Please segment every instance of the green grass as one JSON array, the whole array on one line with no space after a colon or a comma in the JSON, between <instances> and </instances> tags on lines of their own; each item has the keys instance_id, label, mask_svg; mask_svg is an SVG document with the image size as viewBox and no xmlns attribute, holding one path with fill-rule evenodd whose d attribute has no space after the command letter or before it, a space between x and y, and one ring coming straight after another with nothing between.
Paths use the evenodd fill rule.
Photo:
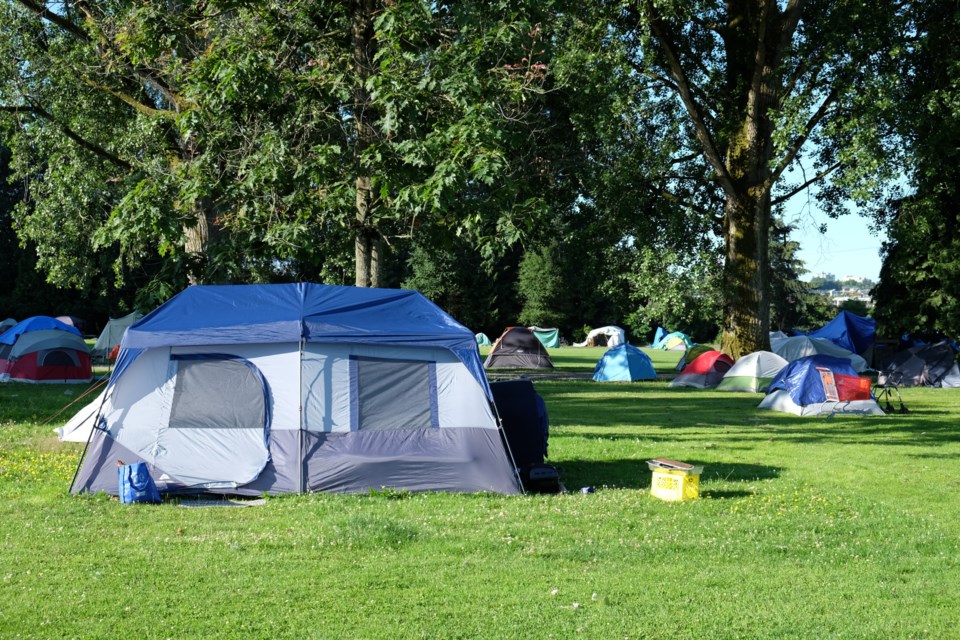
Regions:
<instances>
[{"instance_id":1,"label":"green grass","mask_svg":"<svg viewBox=\"0 0 960 640\"><path fill-rule=\"evenodd\" d=\"M756 411L759 396L669 388L662 382L599 385L588 381L538 381L551 415L550 461L561 467L569 495L519 496L383 493L359 496L312 495L271 497L261 506L245 508L187 508L172 500L159 506L124 506L103 496L71 497L66 490L81 447L58 443L43 420L73 398L57 386L0 385L0 637L11 638L323 638L953 638L960 625L960 511L960 390L904 390L910 414L821 420ZM650 476L645 459L667 457L704 464L700 500L668 504L648 495ZM561 366L590 370L594 361L573 349L560 349ZM592 495L577 491L586 484L598 488Z\"/></svg>"},{"instance_id":2,"label":"green grass","mask_svg":"<svg viewBox=\"0 0 960 640\"><path fill-rule=\"evenodd\" d=\"M580 348L568 347L547 349L555 369L559 371L582 372L588 373L593 371L595 365L606 351L607 347L584 347ZM684 351L670 351L645 348L641 348L651 359L656 371L662 373L675 373L675 368L679 360L683 355ZM492 347L479 347L482 358L486 357Z\"/></svg>"}]
</instances>

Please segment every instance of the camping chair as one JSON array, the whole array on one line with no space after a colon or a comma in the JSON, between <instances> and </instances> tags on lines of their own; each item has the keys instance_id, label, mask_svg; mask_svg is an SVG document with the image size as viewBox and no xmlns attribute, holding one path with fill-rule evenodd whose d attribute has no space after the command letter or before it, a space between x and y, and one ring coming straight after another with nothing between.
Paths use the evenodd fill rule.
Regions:
<instances>
[{"instance_id":1,"label":"camping chair","mask_svg":"<svg viewBox=\"0 0 960 640\"><path fill-rule=\"evenodd\" d=\"M909 411L903 402L899 390L898 385L888 380L882 385L878 385L874 388L873 392L877 402L881 407L885 413L893 413L895 410L891 402L895 393L899 406L899 413L904 414L909 413Z\"/></svg>"}]
</instances>

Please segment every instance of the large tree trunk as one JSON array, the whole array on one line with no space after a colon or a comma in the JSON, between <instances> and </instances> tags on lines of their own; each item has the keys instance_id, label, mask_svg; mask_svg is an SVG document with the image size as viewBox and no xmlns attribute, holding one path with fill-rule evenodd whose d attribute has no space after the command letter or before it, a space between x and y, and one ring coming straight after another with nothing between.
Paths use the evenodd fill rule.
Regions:
<instances>
[{"instance_id":1,"label":"large tree trunk","mask_svg":"<svg viewBox=\"0 0 960 640\"><path fill-rule=\"evenodd\" d=\"M375 287L380 285L379 257L381 240L377 229L373 210L374 204L373 181L368 167L363 165L363 155L376 141L375 125L377 117L366 83L374 72L374 61L377 46L374 28L375 11L378 4L376 0L354 0L352 30L353 55L355 75L353 115L357 139L354 150L354 161L356 198L355 211L355 285L362 287Z\"/></svg>"},{"instance_id":2,"label":"large tree trunk","mask_svg":"<svg viewBox=\"0 0 960 640\"><path fill-rule=\"evenodd\" d=\"M724 161L729 181L727 185L723 227L726 246L726 257L723 274L724 296L721 350L733 358L762 349L769 350L769 235L771 227L771 165L773 158L773 114L777 108L777 67L782 51L780 13L772 0L741 0L728 2L728 34L725 39L727 62L727 85L736 118L736 127L728 141Z\"/></svg>"},{"instance_id":3,"label":"large tree trunk","mask_svg":"<svg viewBox=\"0 0 960 640\"><path fill-rule=\"evenodd\" d=\"M759 350L769 350L768 247L768 236L770 225L770 201L768 192L757 199L748 192L740 198L728 198L724 217L724 232L726 243L726 258L723 275L724 296L721 350L735 358Z\"/></svg>"}]
</instances>

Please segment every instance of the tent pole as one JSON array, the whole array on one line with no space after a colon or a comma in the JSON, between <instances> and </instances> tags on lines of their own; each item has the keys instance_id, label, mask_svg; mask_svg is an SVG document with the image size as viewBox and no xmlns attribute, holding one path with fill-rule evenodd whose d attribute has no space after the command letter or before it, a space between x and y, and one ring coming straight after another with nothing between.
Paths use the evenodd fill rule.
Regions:
<instances>
[{"instance_id":1,"label":"tent pole","mask_svg":"<svg viewBox=\"0 0 960 640\"><path fill-rule=\"evenodd\" d=\"M104 390L100 405L94 415L93 424L76 467L70 483L68 491L72 493L73 489L82 466L94 433L97 429L103 407L107 398Z\"/></svg>"},{"instance_id":2,"label":"tent pole","mask_svg":"<svg viewBox=\"0 0 960 640\"><path fill-rule=\"evenodd\" d=\"M298 386L299 406L298 443L298 493L305 493L305 482L304 475L305 456L303 451L304 439L305 417L304 418L303 374L305 343L303 336L301 336L299 348Z\"/></svg>"}]
</instances>

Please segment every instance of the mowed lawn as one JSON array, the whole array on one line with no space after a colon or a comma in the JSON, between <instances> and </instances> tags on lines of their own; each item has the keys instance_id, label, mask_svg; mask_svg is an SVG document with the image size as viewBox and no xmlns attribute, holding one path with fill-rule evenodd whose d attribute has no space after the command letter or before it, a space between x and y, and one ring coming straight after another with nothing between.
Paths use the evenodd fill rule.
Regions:
<instances>
[{"instance_id":1,"label":"mowed lawn","mask_svg":"<svg viewBox=\"0 0 960 640\"><path fill-rule=\"evenodd\" d=\"M0 384L0 638L629 638L958 638L960 630L960 390L913 389L902 391L909 414L808 420L754 409L761 396L668 388L666 381L601 385L588 380L537 380L551 418L549 461L561 467L569 494L528 496L411 494L387 490L360 496L314 495L269 497L260 506L198 508L173 500L158 506L125 506L103 495L72 497L66 490L83 447L58 443L45 420L81 392L82 388ZM704 465L700 500L671 504L651 497L646 459L668 457ZM560 370L589 373L602 350L561 349L551 352ZM659 370L669 372L678 354L655 354Z\"/></svg>"}]
</instances>

